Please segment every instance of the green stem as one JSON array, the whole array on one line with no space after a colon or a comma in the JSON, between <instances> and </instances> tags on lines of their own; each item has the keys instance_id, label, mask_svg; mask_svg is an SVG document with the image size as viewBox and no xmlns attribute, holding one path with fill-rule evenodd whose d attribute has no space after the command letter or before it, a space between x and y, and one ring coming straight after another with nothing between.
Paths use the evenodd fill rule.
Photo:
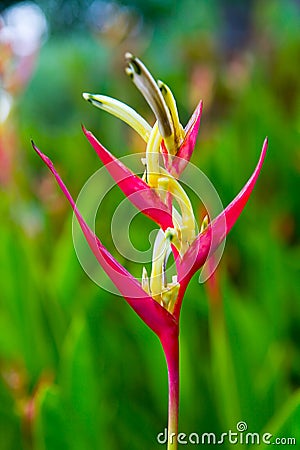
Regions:
<instances>
[{"instance_id":1,"label":"green stem","mask_svg":"<svg viewBox=\"0 0 300 450\"><path fill-rule=\"evenodd\" d=\"M178 434L178 425L179 403L179 350L178 329L177 327L175 332L163 337L161 340L166 359L168 372L168 390L169 394L168 413L168 439L167 450L177 450L178 444L177 438Z\"/></svg>"}]
</instances>

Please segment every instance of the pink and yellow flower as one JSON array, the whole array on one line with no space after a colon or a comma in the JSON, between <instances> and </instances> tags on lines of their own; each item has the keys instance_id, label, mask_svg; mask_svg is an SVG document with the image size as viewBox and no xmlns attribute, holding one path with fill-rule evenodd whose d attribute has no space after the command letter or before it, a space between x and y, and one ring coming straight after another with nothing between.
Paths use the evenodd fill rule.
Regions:
<instances>
[{"instance_id":1,"label":"pink and yellow flower","mask_svg":"<svg viewBox=\"0 0 300 450\"><path fill-rule=\"evenodd\" d=\"M128 272L109 252L88 226L78 210L72 197L50 160L33 144L35 150L53 173L61 189L71 205L88 243L99 263L118 289L126 301L140 317L158 336L165 352L168 367L169 383L169 435L178 430L178 344L179 320L182 302L188 283L195 272L203 266L207 259L219 246L235 223L244 208L255 185L265 157L268 143L266 138L257 164L251 176L239 193L223 212L209 223L207 217L200 226L200 233L196 234L196 223L190 199L179 182L179 178L189 161L195 147L202 111L202 102L199 103L186 127L181 126L175 100L169 87L161 81L156 82L142 62L127 52L126 57L127 66L126 71L149 104L156 118L153 127L133 109L117 100L101 95L83 94L84 98L99 108L112 114L127 123L143 138L146 144L146 150L144 159L145 171L142 179L135 174L104 147L91 132L83 128L84 133L102 162L122 191L137 208L161 227L153 247L152 269L149 275L144 267L141 283ZM169 283L166 277L166 263L172 251L174 255L177 273ZM175 441L168 448L176 448Z\"/></svg>"}]
</instances>

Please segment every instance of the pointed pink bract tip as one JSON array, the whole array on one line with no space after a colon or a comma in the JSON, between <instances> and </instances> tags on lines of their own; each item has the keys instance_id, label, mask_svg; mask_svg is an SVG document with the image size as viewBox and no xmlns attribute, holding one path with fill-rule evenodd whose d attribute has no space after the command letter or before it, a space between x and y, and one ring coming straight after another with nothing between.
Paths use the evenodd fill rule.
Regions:
<instances>
[{"instance_id":1,"label":"pointed pink bract tip","mask_svg":"<svg viewBox=\"0 0 300 450\"><path fill-rule=\"evenodd\" d=\"M180 268L182 278L186 277L188 281L195 272L197 270L204 264L209 254L212 255L219 245L229 232L242 212L255 186L263 164L268 146L268 138L265 138L257 164L251 176L244 186L232 201L209 225L202 233L198 235L184 256Z\"/></svg>"},{"instance_id":2,"label":"pointed pink bract tip","mask_svg":"<svg viewBox=\"0 0 300 450\"><path fill-rule=\"evenodd\" d=\"M50 159L50 158L45 155L45 154L41 152L37 146L35 144L33 140L31 140L31 143L34 150L50 169L50 170L54 169L54 167L53 163Z\"/></svg>"}]
</instances>

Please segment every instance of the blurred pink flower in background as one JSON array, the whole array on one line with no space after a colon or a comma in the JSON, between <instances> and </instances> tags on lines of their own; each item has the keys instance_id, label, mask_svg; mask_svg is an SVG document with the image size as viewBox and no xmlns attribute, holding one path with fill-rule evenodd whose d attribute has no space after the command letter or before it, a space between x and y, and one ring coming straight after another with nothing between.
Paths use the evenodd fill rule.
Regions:
<instances>
[{"instance_id":1,"label":"blurred pink flower in background","mask_svg":"<svg viewBox=\"0 0 300 450\"><path fill-rule=\"evenodd\" d=\"M14 104L17 99L19 94L25 89L34 71L37 58L40 47L47 35L47 22L44 14L40 8L33 2L23 2L10 7L3 11L0 17L0 163L2 168L0 176L0 184L7 185L12 179L15 165L17 160L16 156L18 147L18 141L15 124L16 120L13 113Z\"/></svg>"}]
</instances>

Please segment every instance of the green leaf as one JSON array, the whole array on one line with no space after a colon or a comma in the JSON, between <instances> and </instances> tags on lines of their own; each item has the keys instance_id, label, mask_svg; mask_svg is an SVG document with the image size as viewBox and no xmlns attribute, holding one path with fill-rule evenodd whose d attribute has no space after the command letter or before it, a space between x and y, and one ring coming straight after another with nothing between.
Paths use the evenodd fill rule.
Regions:
<instances>
[{"instance_id":1,"label":"green leaf","mask_svg":"<svg viewBox=\"0 0 300 450\"><path fill-rule=\"evenodd\" d=\"M101 400L99 383L100 379L95 362L90 334L87 324L83 316L77 315L73 320L64 345L62 363L60 374L60 382L64 393L65 411L65 415L68 421L68 430L70 442L72 443L72 450L83 450L87 448L101 448L102 436L101 429L105 412L101 407Z\"/></svg>"},{"instance_id":2,"label":"green leaf","mask_svg":"<svg viewBox=\"0 0 300 450\"><path fill-rule=\"evenodd\" d=\"M19 416L17 415L15 402L11 394L3 383L0 377L0 446L1 450L13 450L17 449L24 450L22 439L21 428L21 421Z\"/></svg>"},{"instance_id":3,"label":"green leaf","mask_svg":"<svg viewBox=\"0 0 300 450\"><path fill-rule=\"evenodd\" d=\"M57 386L48 386L43 388L39 394L37 402L38 414L34 428L34 448L37 450L72 450L72 447L67 435L66 430L68 427L68 422L60 391Z\"/></svg>"},{"instance_id":4,"label":"green leaf","mask_svg":"<svg viewBox=\"0 0 300 450\"><path fill-rule=\"evenodd\" d=\"M279 445L279 443L283 446L284 444L292 446L298 444L299 446L300 438L300 431L299 427L300 419L300 389L292 395L286 403L271 420L260 434L262 436L263 433L271 433L272 435L271 442ZM255 450L263 449L268 447L268 445L259 446L255 446L254 449Z\"/></svg>"}]
</instances>

